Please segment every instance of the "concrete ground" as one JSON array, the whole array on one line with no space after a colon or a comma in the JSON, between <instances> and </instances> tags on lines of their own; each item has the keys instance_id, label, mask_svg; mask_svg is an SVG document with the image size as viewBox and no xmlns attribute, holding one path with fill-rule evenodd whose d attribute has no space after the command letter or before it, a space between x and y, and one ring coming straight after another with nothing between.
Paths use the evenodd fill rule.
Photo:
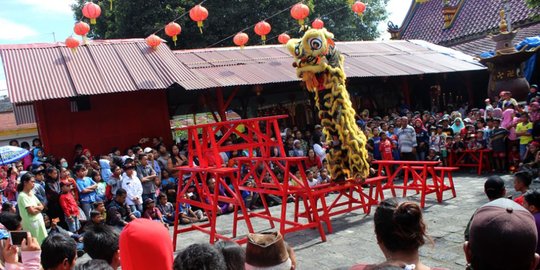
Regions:
<instances>
[{"instance_id":1,"label":"concrete ground","mask_svg":"<svg viewBox=\"0 0 540 270\"><path fill-rule=\"evenodd\" d=\"M464 241L463 233L467 223L476 209L488 201L483 192L483 185L487 177L468 174L455 174L454 179L457 197L452 199L450 191L445 191L442 204L437 202L434 194L428 194L424 211L424 218L432 243L428 242L420 251L422 263L432 267L444 267L450 269L464 269L466 263L463 253L462 246ZM334 232L327 235L327 242L322 242L317 230L310 229L288 234L284 238L295 250L298 262L298 269L347 269L356 263L375 263L384 261L384 257L377 244L374 233L373 210L371 215L366 215L360 210L334 217L332 223ZM194 243L209 241L208 235L196 231L179 235L177 252ZM233 214L218 217L218 232L225 235L230 236L232 229ZM271 230L267 221L260 219L252 219L253 224L256 231ZM506 183L507 195L514 194L512 176L507 175L502 177ZM248 233L245 227L240 221L239 226L239 235ZM272 214L277 216L282 206L275 206L271 208ZM78 259L78 264L88 260L88 254ZM290 202L288 214L292 217L293 204ZM414 201L419 202L419 195L408 197ZM533 182L532 188L540 187L539 182ZM391 196L390 191L385 191L385 196ZM330 198L337 195L329 195Z\"/></svg>"},{"instance_id":2,"label":"concrete ground","mask_svg":"<svg viewBox=\"0 0 540 270\"><path fill-rule=\"evenodd\" d=\"M463 233L467 223L476 209L488 201L483 192L483 184L487 177L468 174L455 174L454 179L457 194L457 198L451 198L451 192L446 190L442 204L437 202L434 194L428 194L424 211L424 217L432 243L428 243L420 249L422 263L432 267L445 267L451 269L464 269L466 263L463 253L462 246L464 241ZM327 235L327 242L322 242L317 230L309 229L285 235L285 240L294 248L298 261L298 269L347 269L356 263L375 263L384 261L384 257L378 246L374 233L373 210L371 215L364 215L361 209L354 212L333 217L332 222L334 232ZM191 244L198 242L207 242L209 237L205 234L196 231L179 235L177 250L181 250ZM218 218L218 231L223 234L230 235L233 215L225 215ZM256 231L270 230L268 222L260 219L252 219ZM512 177L504 176L508 195L514 194ZM275 206L271 208L273 214L278 214L281 206ZM414 201L419 201L419 195L408 197ZM240 227L241 234L246 232L245 226ZM390 196L389 192L385 190L385 196ZM292 213L292 203L288 206ZM538 186L538 182L532 185Z\"/></svg>"}]
</instances>

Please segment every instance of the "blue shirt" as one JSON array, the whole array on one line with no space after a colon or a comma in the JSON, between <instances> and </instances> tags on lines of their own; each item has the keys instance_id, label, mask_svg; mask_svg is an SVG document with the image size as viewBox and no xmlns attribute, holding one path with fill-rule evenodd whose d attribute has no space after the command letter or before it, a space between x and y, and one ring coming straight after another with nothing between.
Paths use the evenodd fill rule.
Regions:
<instances>
[{"instance_id":1,"label":"blue shirt","mask_svg":"<svg viewBox=\"0 0 540 270\"><path fill-rule=\"evenodd\" d=\"M92 179L88 177L85 177L81 179L78 178L76 179L77 187L79 191L79 197L81 202L90 203L92 203L96 201L96 191L94 191L87 193L82 193L82 191L88 187L89 187L96 184Z\"/></svg>"}]
</instances>

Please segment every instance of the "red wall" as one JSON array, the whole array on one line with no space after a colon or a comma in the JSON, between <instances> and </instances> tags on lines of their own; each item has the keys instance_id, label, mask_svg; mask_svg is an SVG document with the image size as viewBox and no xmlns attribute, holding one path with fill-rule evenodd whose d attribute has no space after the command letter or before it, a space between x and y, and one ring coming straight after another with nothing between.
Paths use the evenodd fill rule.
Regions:
<instances>
[{"instance_id":1,"label":"red wall","mask_svg":"<svg viewBox=\"0 0 540 270\"><path fill-rule=\"evenodd\" d=\"M35 103L36 115L39 133L47 154L53 154L56 158L65 157L71 162L74 151L74 146L78 143L82 144L84 148L90 149L93 155L109 153L112 147L117 146L123 151L128 147L137 144L140 138L147 137L163 137L166 143L170 144L172 142L166 94L165 90L139 91L89 96L91 109L87 111L71 112L69 99L63 99L40 101Z\"/></svg>"}]
</instances>

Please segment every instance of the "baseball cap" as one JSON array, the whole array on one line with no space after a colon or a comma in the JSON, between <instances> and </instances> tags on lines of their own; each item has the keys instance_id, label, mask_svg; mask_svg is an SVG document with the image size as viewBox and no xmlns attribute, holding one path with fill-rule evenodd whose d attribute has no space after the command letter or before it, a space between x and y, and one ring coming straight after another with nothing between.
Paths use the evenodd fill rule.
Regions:
<instances>
[{"instance_id":1,"label":"baseball cap","mask_svg":"<svg viewBox=\"0 0 540 270\"><path fill-rule=\"evenodd\" d=\"M537 242L537 231L534 218L528 210L511 200L504 198L500 198L484 205L477 210L472 220L470 229L469 248L471 256L471 265L476 269L529 269L523 265L530 265L534 258Z\"/></svg>"},{"instance_id":2,"label":"baseball cap","mask_svg":"<svg viewBox=\"0 0 540 270\"><path fill-rule=\"evenodd\" d=\"M152 153L153 149L149 147L146 147L143 152L146 154L151 153Z\"/></svg>"},{"instance_id":3,"label":"baseball cap","mask_svg":"<svg viewBox=\"0 0 540 270\"><path fill-rule=\"evenodd\" d=\"M537 84L533 84L529 87L531 88L535 88L538 89L538 85Z\"/></svg>"}]
</instances>

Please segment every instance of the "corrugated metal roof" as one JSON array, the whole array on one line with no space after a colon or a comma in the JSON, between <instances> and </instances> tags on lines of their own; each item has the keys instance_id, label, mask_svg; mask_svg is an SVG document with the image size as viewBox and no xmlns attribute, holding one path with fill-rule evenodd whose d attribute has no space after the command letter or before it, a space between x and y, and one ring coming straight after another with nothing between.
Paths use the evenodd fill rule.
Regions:
<instances>
[{"instance_id":1,"label":"corrugated metal roof","mask_svg":"<svg viewBox=\"0 0 540 270\"><path fill-rule=\"evenodd\" d=\"M178 59L193 72L207 78L206 84L202 83L203 87L188 87L184 84L180 84L190 90L229 86L264 84L299 81L292 65L292 58L284 47L279 45L238 48L221 48L175 51L174 52ZM349 78L364 77L399 76L478 70L486 69L485 67L471 58L467 61L455 57L446 51L439 51L431 47L423 46L411 41L396 40L398 41L337 42L337 48L345 57L345 72Z\"/></svg>"},{"instance_id":2,"label":"corrugated metal roof","mask_svg":"<svg viewBox=\"0 0 540 270\"><path fill-rule=\"evenodd\" d=\"M183 65L166 45L162 44L155 50L148 47L143 39L131 39L129 40L116 40L92 41L88 45L80 46L74 53L62 43L46 44L11 45L0 45L0 55L3 61L5 70L9 95L12 103L22 103L40 100L71 97L79 95L91 95L127 91L161 89L169 87L176 83L180 84L185 83L188 88L198 88L209 83L205 77L199 77Z\"/></svg>"}]
</instances>

